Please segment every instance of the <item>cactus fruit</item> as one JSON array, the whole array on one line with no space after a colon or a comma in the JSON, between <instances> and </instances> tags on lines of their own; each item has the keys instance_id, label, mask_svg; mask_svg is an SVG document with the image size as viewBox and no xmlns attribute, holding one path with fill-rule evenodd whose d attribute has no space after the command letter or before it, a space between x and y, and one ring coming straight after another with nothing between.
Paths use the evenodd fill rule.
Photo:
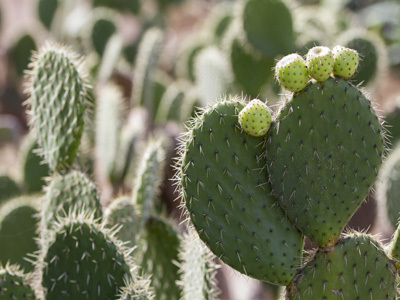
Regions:
<instances>
[{"instance_id":1,"label":"cactus fruit","mask_svg":"<svg viewBox=\"0 0 400 300\"><path fill-rule=\"evenodd\" d=\"M21 155L22 169L23 183L24 189L27 193L40 192L45 184L45 177L50 176L50 171L48 166L38 154L37 152L38 146L39 148L36 138L32 134L28 134L30 135L26 136L21 147Z\"/></svg>"},{"instance_id":2,"label":"cactus fruit","mask_svg":"<svg viewBox=\"0 0 400 300\"><path fill-rule=\"evenodd\" d=\"M114 226L118 226L118 230L116 234L117 238L126 243L127 247L134 247L136 244L136 238L140 230L139 215L137 209L129 196L123 196L118 198L111 202L105 211L104 216L104 224L108 227L113 228Z\"/></svg>"},{"instance_id":3,"label":"cactus fruit","mask_svg":"<svg viewBox=\"0 0 400 300\"><path fill-rule=\"evenodd\" d=\"M118 300L154 300L155 297L154 292L150 285L151 281L147 279L136 278L133 280L124 287L121 290L121 294Z\"/></svg>"},{"instance_id":4,"label":"cactus fruit","mask_svg":"<svg viewBox=\"0 0 400 300\"><path fill-rule=\"evenodd\" d=\"M334 66L333 73L336 75L341 77L345 79L352 77L355 73L358 67L359 59L357 51L341 46L335 46L332 51L334 56Z\"/></svg>"},{"instance_id":5,"label":"cactus fruit","mask_svg":"<svg viewBox=\"0 0 400 300\"><path fill-rule=\"evenodd\" d=\"M38 250L38 247L35 240L38 236L38 225L39 219L37 218L38 210L38 198L34 197L24 197L14 198L9 200L3 204L0 208L0 264L6 264L8 261L14 264L18 264L27 271L32 271L33 265L28 261L24 259L29 254L31 254Z\"/></svg>"},{"instance_id":6,"label":"cactus fruit","mask_svg":"<svg viewBox=\"0 0 400 300\"><path fill-rule=\"evenodd\" d=\"M52 43L47 43L34 57L31 65L30 78L28 89L30 96L29 102L31 109L30 113L31 117L30 124L37 138L41 149L41 153L45 158L51 170L62 170L67 168L73 163L80 143L80 139L83 131L84 117L87 94L87 85L80 66L75 54L65 47L60 46Z\"/></svg>"},{"instance_id":7,"label":"cactus fruit","mask_svg":"<svg viewBox=\"0 0 400 300\"><path fill-rule=\"evenodd\" d=\"M128 250L122 246L122 243L114 238L115 233L108 230L95 221L92 213L74 211L65 218L59 218L50 234L49 243L43 251L43 256L39 262L42 272L42 282L47 300L59 299L115 299L121 287L132 278L131 273L132 267Z\"/></svg>"},{"instance_id":8,"label":"cactus fruit","mask_svg":"<svg viewBox=\"0 0 400 300\"><path fill-rule=\"evenodd\" d=\"M396 270L394 265L384 252L381 245L371 237L365 234L351 233L341 238L335 246L329 249L320 249L299 272L287 288L286 299L312 300L357 299L396 299Z\"/></svg>"},{"instance_id":9,"label":"cactus fruit","mask_svg":"<svg viewBox=\"0 0 400 300\"><path fill-rule=\"evenodd\" d=\"M6 200L12 197L16 196L21 193L21 190L17 183L7 175L0 175L0 204Z\"/></svg>"},{"instance_id":10,"label":"cactus fruit","mask_svg":"<svg viewBox=\"0 0 400 300\"><path fill-rule=\"evenodd\" d=\"M29 285L27 275L20 270L18 266L14 265L7 265L4 267L0 267L0 299L4 300L13 299L17 299L36 300L35 294L33 290Z\"/></svg>"},{"instance_id":11,"label":"cactus fruit","mask_svg":"<svg viewBox=\"0 0 400 300\"><path fill-rule=\"evenodd\" d=\"M160 300L179 299L181 293L180 289L176 283L179 279L179 269L177 265L180 261L179 256L180 238L179 234L172 224L161 218L157 217L152 217L148 219L141 237L141 245L138 246L139 255L143 255L141 265L143 274L151 274L151 286L154 290L155 294L155 300Z\"/></svg>"},{"instance_id":12,"label":"cactus fruit","mask_svg":"<svg viewBox=\"0 0 400 300\"><path fill-rule=\"evenodd\" d=\"M306 61L306 65L309 73L311 77L320 82L322 82L328 79L333 71L334 63L333 53L331 51L328 47L321 46L317 47L314 47L309 50L307 54Z\"/></svg>"},{"instance_id":13,"label":"cactus fruit","mask_svg":"<svg viewBox=\"0 0 400 300\"><path fill-rule=\"evenodd\" d=\"M181 274L181 280L178 282L182 290L182 295L180 299L185 300L211 300L218 299L219 290L217 284L216 278L215 278L217 270L220 267L213 261L215 257L199 238L196 232L193 228L189 228L188 233L182 238L181 247L179 254L181 262L179 266Z\"/></svg>"},{"instance_id":14,"label":"cactus fruit","mask_svg":"<svg viewBox=\"0 0 400 300\"><path fill-rule=\"evenodd\" d=\"M314 82L305 89L285 102L268 134L267 151L267 165L274 194L289 217L300 230L313 241L322 246L333 245L347 222L364 199L375 180L382 160L383 146L383 130L369 100L355 87L344 79L331 78L322 83Z\"/></svg>"},{"instance_id":15,"label":"cactus fruit","mask_svg":"<svg viewBox=\"0 0 400 300\"><path fill-rule=\"evenodd\" d=\"M298 92L304 89L308 85L309 76L305 61L300 55L296 54L289 54L281 59L276 65L275 70L275 76L282 87L292 92Z\"/></svg>"},{"instance_id":16,"label":"cactus fruit","mask_svg":"<svg viewBox=\"0 0 400 300\"><path fill-rule=\"evenodd\" d=\"M47 189L46 198L41 213L42 231L53 227L57 215L65 216L73 207L81 209L85 208L85 210L92 211L95 217L97 218L101 217L102 213L97 190L94 184L84 173L77 171L72 171L64 175L55 175L52 179Z\"/></svg>"},{"instance_id":17,"label":"cactus fruit","mask_svg":"<svg viewBox=\"0 0 400 300\"><path fill-rule=\"evenodd\" d=\"M271 118L271 114L269 109L264 102L257 99L253 99L241 110L238 117L239 123L241 127L244 131L252 136L259 137L265 135L270 127L272 119Z\"/></svg>"},{"instance_id":18,"label":"cactus fruit","mask_svg":"<svg viewBox=\"0 0 400 300\"><path fill-rule=\"evenodd\" d=\"M295 274L295 269L300 265L303 246L303 237L290 221L286 218L285 214L276 203L276 199L270 196L270 188L268 184L268 175L262 170L265 163L262 146L266 140L261 137L252 137L241 132L238 122L238 113L245 106L242 100L232 99L222 101L205 109L202 114L193 120L191 127L181 148L181 159L177 176L190 218L201 238L215 255L221 258L226 263L238 271L260 280L282 285L288 284Z\"/></svg>"},{"instance_id":19,"label":"cactus fruit","mask_svg":"<svg viewBox=\"0 0 400 300\"><path fill-rule=\"evenodd\" d=\"M294 37L293 22L291 12L284 2L279 0L245 0L241 18L243 23L243 28L247 39L251 45L264 54L268 56L275 56L279 54L286 54L291 52L294 47Z\"/></svg>"}]
</instances>

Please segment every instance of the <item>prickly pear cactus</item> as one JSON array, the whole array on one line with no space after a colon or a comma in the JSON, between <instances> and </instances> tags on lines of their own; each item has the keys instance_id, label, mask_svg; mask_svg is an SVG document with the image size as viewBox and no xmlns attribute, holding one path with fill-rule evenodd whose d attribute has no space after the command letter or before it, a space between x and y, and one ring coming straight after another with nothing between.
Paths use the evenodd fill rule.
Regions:
<instances>
[{"instance_id":1,"label":"prickly pear cactus","mask_svg":"<svg viewBox=\"0 0 400 300\"><path fill-rule=\"evenodd\" d=\"M46 43L34 57L32 61L30 73L30 81L28 85L30 113L31 117L30 124L38 140L42 154L52 170L62 170L67 168L73 163L80 143L80 139L83 131L84 117L87 95L87 85L83 75L81 66L77 59L76 54L65 47L51 43Z\"/></svg>"},{"instance_id":2,"label":"prickly pear cactus","mask_svg":"<svg viewBox=\"0 0 400 300\"><path fill-rule=\"evenodd\" d=\"M0 264L4 265L8 262L15 264L19 264L25 271L32 271L33 267L32 263L27 260L28 254L32 254L38 250L38 246L36 240L38 237L38 227L39 219L37 218L38 212L38 197L32 197L22 196L22 197L11 199L4 203L0 208Z\"/></svg>"},{"instance_id":3,"label":"prickly pear cactus","mask_svg":"<svg viewBox=\"0 0 400 300\"><path fill-rule=\"evenodd\" d=\"M5 200L6 200L12 197L16 196L21 193L21 190L17 183L11 178L7 175L0 175L0 204Z\"/></svg>"},{"instance_id":4,"label":"prickly pear cactus","mask_svg":"<svg viewBox=\"0 0 400 300\"><path fill-rule=\"evenodd\" d=\"M59 215L65 216L73 207L80 209L88 210L93 212L95 217L97 218L101 217L102 213L99 197L96 187L92 181L83 173L79 171L72 171L64 175L59 174L54 176L50 184L47 189L46 198L41 213L42 230L50 229L56 220L56 216Z\"/></svg>"},{"instance_id":5,"label":"prickly pear cactus","mask_svg":"<svg viewBox=\"0 0 400 300\"><path fill-rule=\"evenodd\" d=\"M322 83L313 83L284 103L268 134L266 159L273 193L288 216L301 231L312 240L322 246L334 245L344 226L364 199L375 180L382 160L383 144L383 135L381 125L368 99L352 84L342 79L331 78Z\"/></svg>"},{"instance_id":6,"label":"prickly pear cactus","mask_svg":"<svg viewBox=\"0 0 400 300\"><path fill-rule=\"evenodd\" d=\"M253 137L242 132L238 124L238 115L245 103L239 99L223 100L204 110L192 123L181 150L180 174L178 175L189 216L200 236L212 252L233 268L254 278L283 285L288 284L295 274L295 270L301 263L303 244L303 237L281 210L274 197L270 196L271 191L268 182L268 176L264 169L265 163L263 152L264 137Z\"/></svg>"},{"instance_id":7,"label":"prickly pear cactus","mask_svg":"<svg viewBox=\"0 0 400 300\"><path fill-rule=\"evenodd\" d=\"M47 300L58 299L102 299L107 300L116 298L121 287L131 279L131 270L132 266L129 260L129 252L114 237L114 233L106 229L93 219L93 214L73 212L65 218L59 219L54 229L50 234L49 244L44 250L41 264L42 276L42 284L45 290L45 295Z\"/></svg>"},{"instance_id":8,"label":"prickly pear cactus","mask_svg":"<svg viewBox=\"0 0 400 300\"><path fill-rule=\"evenodd\" d=\"M302 269L298 273L288 287L285 299L314 300L327 299L325 300L348 299L396 299L396 268L392 262L385 253L381 245L370 236L364 234L352 233L346 235L340 239L336 245L328 249L320 249Z\"/></svg>"},{"instance_id":9,"label":"prickly pear cactus","mask_svg":"<svg viewBox=\"0 0 400 300\"><path fill-rule=\"evenodd\" d=\"M27 282L28 280L27 275L20 271L19 267L15 265L8 265L4 267L0 267L0 299L5 300L17 299L36 300L35 294L33 290Z\"/></svg>"},{"instance_id":10,"label":"prickly pear cactus","mask_svg":"<svg viewBox=\"0 0 400 300\"><path fill-rule=\"evenodd\" d=\"M151 281L148 279L138 278L136 278L130 282L127 286L122 288L121 290L121 294L118 300L153 300L155 297L154 291L150 285Z\"/></svg>"}]
</instances>

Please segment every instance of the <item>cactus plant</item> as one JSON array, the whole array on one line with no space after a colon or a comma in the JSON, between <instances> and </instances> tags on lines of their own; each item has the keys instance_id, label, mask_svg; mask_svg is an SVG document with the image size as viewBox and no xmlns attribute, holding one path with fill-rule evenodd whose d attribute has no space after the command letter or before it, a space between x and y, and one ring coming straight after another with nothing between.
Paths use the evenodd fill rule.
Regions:
<instances>
[{"instance_id":1,"label":"cactus plant","mask_svg":"<svg viewBox=\"0 0 400 300\"><path fill-rule=\"evenodd\" d=\"M0 175L0 203L1 203L10 198L16 196L21 193L21 189L17 183L11 178L7 175Z\"/></svg>"},{"instance_id":2,"label":"cactus plant","mask_svg":"<svg viewBox=\"0 0 400 300\"><path fill-rule=\"evenodd\" d=\"M18 38L13 45L11 49L10 58L11 58L10 62L13 64L16 75L21 78L23 77L24 73L28 66L32 52L37 50L37 46L35 40L30 34L26 33Z\"/></svg>"},{"instance_id":3,"label":"cactus plant","mask_svg":"<svg viewBox=\"0 0 400 300\"><path fill-rule=\"evenodd\" d=\"M36 300L35 294L33 289L29 286L28 281L28 276L21 271L18 266L14 265L7 265L4 267L0 267L0 299L19 299Z\"/></svg>"},{"instance_id":4,"label":"cactus plant","mask_svg":"<svg viewBox=\"0 0 400 300\"><path fill-rule=\"evenodd\" d=\"M150 285L151 281L147 279L134 278L136 279L132 281L122 288L121 294L118 300L152 300L155 298L154 291L151 287Z\"/></svg>"}]
</instances>

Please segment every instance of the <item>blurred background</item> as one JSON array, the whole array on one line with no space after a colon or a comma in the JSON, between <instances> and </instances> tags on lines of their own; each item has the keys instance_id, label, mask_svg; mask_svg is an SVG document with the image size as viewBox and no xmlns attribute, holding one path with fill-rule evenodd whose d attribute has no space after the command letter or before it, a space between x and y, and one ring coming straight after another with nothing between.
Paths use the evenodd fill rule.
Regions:
<instances>
[{"instance_id":1,"label":"blurred background","mask_svg":"<svg viewBox=\"0 0 400 300\"><path fill-rule=\"evenodd\" d=\"M355 49L360 53L361 61L357 74L351 81L361 86L374 104L388 131L388 152L393 148L400 137L400 1L356 0L294 0L290 1L246 0L227 1L201 0L0 0L0 201L22 194L40 192L46 184L44 177L49 176L48 170L34 150L34 146L27 150L29 126L25 102L29 96L23 91L27 83L25 75L33 51L37 50L50 40L67 45L80 55L92 88L93 108L80 151L78 165L96 182L104 207L117 196L130 192L139 154L148 136L163 135L168 137L168 151L159 200L169 217L179 224L181 213L177 207L180 201L171 180L175 172L171 166L176 155L177 138L186 130L184 124L196 111L222 95L242 95L248 99L258 97L276 110L285 94L278 86L273 75L273 68L276 61L288 53L296 52L305 55L311 47L318 45L330 46L341 45ZM278 289L251 279L224 266L218 276L222 292L221 299L243 300L252 299L274 300ZM376 195L372 191L348 226L379 235L383 243L391 236L394 228L378 217ZM114 113L103 109L102 120L117 119L116 138L108 140L110 127L98 124L99 98L116 93L121 100Z\"/></svg>"}]
</instances>

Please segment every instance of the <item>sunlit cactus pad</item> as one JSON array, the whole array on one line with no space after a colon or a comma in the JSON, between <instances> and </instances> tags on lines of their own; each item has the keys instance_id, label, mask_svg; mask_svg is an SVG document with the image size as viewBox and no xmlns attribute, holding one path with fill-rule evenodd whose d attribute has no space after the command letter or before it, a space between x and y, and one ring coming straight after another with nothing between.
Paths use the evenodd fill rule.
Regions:
<instances>
[{"instance_id":1,"label":"sunlit cactus pad","mask_svg":"<svg viewBox=\"0 0 400 300\"><path fill-rule=\"evenodd\" d=\"M182 176L183 193L190 217L201 238L216 255L236 270L255 278L283 285L289 283L301 261L303 238L276 203L276 199L270 196L270 189L267 183L268 177L263 167L265 163L262 155L264 138L251 136L241 131L238 122L238 114L245 105L244 101L231 100L220 102L208 108L194 120L186 142L182 149Z\"/></svg>"},{"instance_id":2,"label":"sunlit cactus pad","mask_svg":"<svg viewBox=\"0 0 400 300\"><path fill-rule=\"evenodd\" d=\"M313 258L302 269L287 288L287 294L285 299L314 300L360 299L388 299L392 300L396 299L396 270L393 264L387 256L381 246L370 236L363 234L350 234L342 238L335 247L327 251L323 250L319 250Z\"/></svg>"},{"instance_id":3,"label":"sunlit cactus pad","mask_svg":"<svg viewBox=\"0 0 400 300\"><path fill-rule=\"evenodd\" d=\"M383 148L383 137L381 125L368 99L353 85L343 79L331 78L322 83L313 83L285 103L268 133L267 144L267 165L274 194L289 217L302 232L312 240L322 246L334 244L347 222L365 198L375 179L381 163Z\"/></svg>"}]
</instances>

